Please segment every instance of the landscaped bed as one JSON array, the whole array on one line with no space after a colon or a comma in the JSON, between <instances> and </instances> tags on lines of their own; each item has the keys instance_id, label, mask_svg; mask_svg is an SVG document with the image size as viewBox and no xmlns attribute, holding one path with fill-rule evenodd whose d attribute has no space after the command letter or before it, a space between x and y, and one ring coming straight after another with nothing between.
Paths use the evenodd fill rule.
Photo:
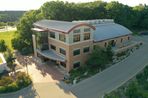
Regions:
<instances>
[{"instance_id":1,"label":"landscaped bed","mask_svg":"<svg viewBox=\"0 0 148 98\"><path fill-rule=\"evenodd\" d=\"M7 75L0 77L0 93L5 93L14 92L26 87L30 85L32 82L29 76L27 75L23 72L17 72L16 74L12 75L11 76Z\"/></svg>"}]
</instances>

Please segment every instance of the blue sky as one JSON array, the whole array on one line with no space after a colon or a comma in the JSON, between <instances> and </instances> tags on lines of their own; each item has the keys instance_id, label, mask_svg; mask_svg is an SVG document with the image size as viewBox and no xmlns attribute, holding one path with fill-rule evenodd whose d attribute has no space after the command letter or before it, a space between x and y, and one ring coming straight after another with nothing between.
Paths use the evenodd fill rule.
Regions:
<instances>
[{"instance_id":1,"label":"blue sky","mask_svg":"<svg viewBox=\"0 0 148 98\"><path fill-rule=\"evenodd\" d=\"M43 4L48 1L53 1L51 0L0 0L0 10L24 10L37 9ZM129 6L133 6L137 5L141 3L142 4L147 4L148 6L148 0L102 0L105 1L109 2L112 1L119 1L121 3L129 5ZM61 1L76 2L76 3L79 2L83 2L96 1L94 0L61 0Z\"/></svg>"}]
</instances>

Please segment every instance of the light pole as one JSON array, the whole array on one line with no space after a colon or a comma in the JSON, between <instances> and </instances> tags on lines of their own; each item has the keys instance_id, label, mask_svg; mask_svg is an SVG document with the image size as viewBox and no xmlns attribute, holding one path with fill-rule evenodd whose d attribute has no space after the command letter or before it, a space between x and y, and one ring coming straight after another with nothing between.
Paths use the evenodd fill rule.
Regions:
<instances>
[{"instance_id":1,"label":"light pole","mask_svg":"<svg viewBox=\"0 0 148 98\"><path fill-rule=\"evenodd\" d=\"M27 75L29 75L28 72L28 61L26 57L25 59L25 64L27 72Z\"/></svg>"}]
</instances>

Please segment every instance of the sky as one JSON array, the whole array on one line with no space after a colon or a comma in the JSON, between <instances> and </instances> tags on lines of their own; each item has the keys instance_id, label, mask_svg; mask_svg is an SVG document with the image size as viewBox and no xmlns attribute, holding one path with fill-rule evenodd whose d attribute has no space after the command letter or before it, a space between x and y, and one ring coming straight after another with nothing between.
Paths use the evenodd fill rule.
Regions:
<instances>
[{"instance_id":1,"label":"sky","mask_svg":"<svg viewBox=\"0 0 148 98\"><path fill-rule=\"evenodd\" d=\"M7 10L28 10L41 8L39 7L45 3L45 2L50 1L54 1L52 0L0 0L0 10L4 10L2 11ZM119 1L121 3L131 6L135 6L141 4L147 4L148 6L148 0L101 0L104 1L108 2L115 1ZM87 2L94 1L96 0L59 0L61 1L76 2L74 3L83 2Z\"/></svg>"}]
</instances>

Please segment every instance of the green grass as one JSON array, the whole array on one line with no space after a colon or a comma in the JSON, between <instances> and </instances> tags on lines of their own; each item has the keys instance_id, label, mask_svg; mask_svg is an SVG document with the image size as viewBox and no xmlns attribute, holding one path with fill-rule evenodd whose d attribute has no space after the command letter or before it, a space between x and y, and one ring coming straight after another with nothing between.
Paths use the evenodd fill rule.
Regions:
<instances>
[{"instance_id":1,"label":"green grass","mask_svg":"<svg viewBox=\"0 0 148 98\"><path fill-rule=\"evenodd\" d=\"M12 47L11 41L15 36L15 31L8 31L6 32L0 32L0 40L5 40L5 42L9 49L10 48L13 52L14 49Z\"/></svg>"},{"instance_id":2,"label":"green grass","mask_svg":"<svg viewBox=\"0 0 148 98\"><path fill-rule=\"evenodd\" d=\"M2 63L2 59L0 57L0 65Z\"/></svg>"}]
</instances>

